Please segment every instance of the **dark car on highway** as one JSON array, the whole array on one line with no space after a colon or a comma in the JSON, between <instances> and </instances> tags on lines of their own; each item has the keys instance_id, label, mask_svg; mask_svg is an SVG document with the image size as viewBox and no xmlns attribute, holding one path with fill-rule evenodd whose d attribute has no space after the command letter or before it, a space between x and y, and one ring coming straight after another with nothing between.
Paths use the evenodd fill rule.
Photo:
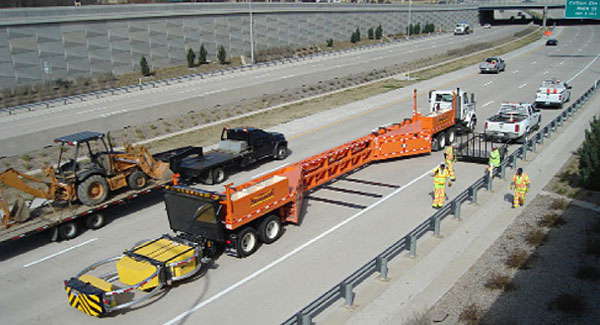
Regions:
<instances>
[{"instance_id":1,"label":"dark car on highway","mask_svg":"<svg viewBox=\"0 0 600 325\"><path fill-rule=\"evenodd\" d=\"M557 46L558 42L556 39L548 39L546 42L546 46Z\"/></svg>"}]
</instances>

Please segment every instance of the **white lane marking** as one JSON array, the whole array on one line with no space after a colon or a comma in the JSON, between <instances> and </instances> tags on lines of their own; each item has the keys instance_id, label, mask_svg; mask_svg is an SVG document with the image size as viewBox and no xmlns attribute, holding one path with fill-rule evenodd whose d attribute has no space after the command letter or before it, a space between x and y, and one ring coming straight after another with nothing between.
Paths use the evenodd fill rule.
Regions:
<instances>
[{"instance_id":1,"label":"white lane marking","mask_svg":"<svg viewBox=\"0 0 600 325\"><path fill-rule=\"evenodd\" d=\"M544 71L543 74L544 75L549 73L549 71Z\"/></svg>"},{"instance_id":2,"label":"white lane marking","mask_svg":"<svg viewBox=\"0 0 600 325\"><path fill-rule=\"evenodd\" d=\"M565 82L569 83L576 78L582 73L590 66L600 57L600 53L598 53L594 59L590 61L590 63L583 68L576 74L568 80Z\"/></svg>"},{"instance_id":3,"label":"white lane marking","mask_svg":"<svg viewBox=\"0 0 600 325\"><path fill-rule=\"evenodd\" d=\"M561 65L565 64L564 63L564 61L562 61L558 64Z\"/></svg>"},{"instance_id":4,"label":"white lane marking","mask_svg":"<svg viewBox=\"0 0 600 325\"><path fill-rule=\"evenodd\" d=\"M528 84L525 83L521 85L518 87L520 89L526 86Z\"/></svg>"},{"instance_id":5,"label":"white lane marking","mask_svg":"<svg viewBox=\"0 0 600 325\"><path fill-rule=\"evenodd\" d=\"M27 264L23 265L24 269L31 266L42 262L62 254L82 246L90 243L94 241L98 240L98 238L93 238L89 240L69 248L63 250L48 256L32 262Z\"/></svg>"},{"instance_id":6,"label":"white lane marking","mask_svg":"<svg viewBox=\"0 0 600 325\"><path fill-rule=\"evenodd\" d=\"M489 105L494 103L494 101L490 101L482 105L482 108Z\"/></svg>"},{"instance_id":7,"label":"white lane marking","mask_svg":"<svg viewBox=\"0 0 600 325\"><path fill-rule=\"evenodd\" d=\"M483 85L483 86L487 86L493 83L493 81L488 81L488 82Z\"/></svg>"},{"instance_id":8,"label":"white lane marking","mask_svg":"<svg viewBox=\"0 0 600 325\"><path fill-rule=\"evenodd\" d=\"M535 61L531 62L532 65L537 63L535 62L537 61Z\"/></svg>"},{"instance_id":9,"label":"white lane marking","mask_svg":"<svg viewBox=\"0 0 600 325\"><path fill-rule=\"evenodd\" d=\"M580 48L579 50L581 53L582 49L582 48Z\"/></svg>"},{"instance_id":10,"label":"white lane marking","mask_svg":"<svg viewBox=\"0 0 600 325\"><path fill-rule=\"evenodd\" d=\"M274 171L282 168L288 165L287 163L274 168L261 173L254 176L250 179L255 179L267 174Z\"/></svg>"},{"instance_id":11,"label":"white lane marking","mask_svg":"<svg viewBox=\"0 0 600 325\"><path fill-rule=\"evenodd\" d=\"M520 70L515 70L511 72L514 74L518 73L518 71Z\"/></svg>"},{"instance_id":12,"label":"white lane marking","mask_svg":"<svg viewBox=\"0 0 600 325\"><path fill-rule=\"evenodd\" d=\"M432 168L426 172L405 185L395 190L378 201L338 224L293 250L276 260L253 273L202 302L196 305L163 324L168 325L174 324L193 313L223 296L249 281L253 279L294 255L317 241L321 239L353 220L387 200L407 188L414 183L429 174Z\"/></svg>"}]
</instances>

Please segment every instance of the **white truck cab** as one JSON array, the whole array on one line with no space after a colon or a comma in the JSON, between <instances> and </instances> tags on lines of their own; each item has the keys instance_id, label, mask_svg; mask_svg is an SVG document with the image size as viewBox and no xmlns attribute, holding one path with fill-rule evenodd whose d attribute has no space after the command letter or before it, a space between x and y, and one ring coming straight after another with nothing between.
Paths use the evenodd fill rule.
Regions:
<instances>
[{"instance_id":1,"label":"white truck cab","mask_svg":"<svg viewBox=\"0 0 600 325\"><path fill-rule=\"evenodd\" d=\"M472 33L472 30L469 24L465 22L462 22L457 24L454 31L454 35L466 35Z\"/></svg>"},{"instance_id":2,"label":"white truck cab","mask_svg":"<svg viewBox=\"0 0 600 325\"><path fill-rule=\"evenodd\" d=\"M473 93L469 94L459 88L455 90L435 90L430 92L428 98L430 106L430 112L433 113L442 110L452 109L453 99L454 94L456 94L456 108L455 117L457 129L466 133L474 131L477 122L476 113L476 102Z\"/></svg>"}]
</instances>

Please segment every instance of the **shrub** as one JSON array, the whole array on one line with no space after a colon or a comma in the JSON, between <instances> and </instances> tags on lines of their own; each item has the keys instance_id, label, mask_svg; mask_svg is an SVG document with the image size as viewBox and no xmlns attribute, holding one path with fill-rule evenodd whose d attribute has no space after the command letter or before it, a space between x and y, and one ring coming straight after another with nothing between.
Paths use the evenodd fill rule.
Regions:
<instances>
[{"instance_id":1,"label":"shrub","mask_svg":"<svg viewBox=\"0 0 600 325\"><path fill-rule=\"evenodd\" d=\"M519 250L509 255L505 263L506 266L511 268L524 269L526 266L526 264L528 256L527 252L523 250Z\"/></svg>"},{"instance_id":2,"label":"shrub","mask_svg":"<svg viewBox=\"0 0 600 325\"><path fill-rule=\"evenodd\" d=\"M374 39L374 32L373 28L369 28L368 31L368 39L372 39L370 40Z\"/></svg>"},{"instance_id":3,"label":"shrub","mask_svg":"<svg viewBox=\"0 0 600 325\"><path fill-rule=\"evenodd\" d=\"M357 33L353 32L350 39L351 43L353 43L353 44L357 42L357 39L356 34Z\"/></svg>"},{"instance_id":4,"label":"shrub","mask_svg":"<svg viewBox=\"0 0 600 325\"><path fill-rule=\"evenodd\" d=\"M150 74L150 69L147 61L144 55L143 54L140 60L140 64L141 72L143 76L149 76Z\"/></svg>"},{"instance_id":5,"label":"shrub","mask_svg":"<svg viewBox=\"0 0 600 325\"><path fill-rule=\"evenodd\" d=\"M582 314L585 310L585 304L582 298L571 294L561 294L554 299L548 304L548 309L552 310L553 309L557 309L565 313L569 313L573 314L578 315Z\"/></svg>"},{"instance_id":6,"label":"shrub","mask_svg":"<svg viewBox=\"0 0 600 325\"><path fill-rule=\"evenodd\" d=\"M198 57L199 61L199 64L206 64L207 62L207 52L203 44L201 44L199 51Z\"/></svg>"},{"instance_id":7,"label":"shrub","mask_svg":"<svg viewBox=\"0 0 600 325\"><path fill-rule=\"evenodd\" d=\"M186 56L187 62L188 67L190 68L194 67L195 58L195 54L193 50L190 48L188 51Z\"/></svg>"},{"instance_id":8,"label":"shrub","mask_svg":"<svg viewBox=\"0 0 600 325\"><path fill-rule=\"evenodd\" d=\"M414 27L414 34L420 34L421 32L421 28L420 23L417 23Z\"/></svg>"},{"instance_id":9,"label":"shrub","mask_svg":"<svg viewBox=\"0 0 600 325\"><path fill-rule=\"evenodd\" d=\"M28 162L32 159L30 155L28 154L23 154L21 157L22 160L26 162Z\"/></svg>"},{"instance_id":10,"label":"shrub","mask_svg":"<svg viewBox=\"0 0 600 325\"><path fill-rule=\"evenodd\" d=\"M327 46L329 47L333 47L333 39L329 39L328 41L327 39Z\"/></svg>"},{"instance_id":11,"label":"shrub","mask_svg":"<svg viewBox=\"0 0 600 325\"><path fill-rule=\"evenodd\" d=\"M469 305L463 308L463 309L459 315L459 321L460 321L467 324L478 324L481 317L481 315L483 311L479 306L474 303L473 303Z\"/></svg>"},{"instance_id":12,"label":"shrub","mask_svg":"<svg viewBox=\"0 0 600 325\"><path fill-rule=\"evenodd\" d=\"M357 42L360 42L361 39L360 30L357 26L355 33L356 33Z\"/></svg>"},{"instance_id":13,"label":"shrub","mask_svg":"<svg viewBox=\"0 0 600 325\"><path fill-rule=\"evenodd\" d=\"M545 241L546 237L546 234L544 230L537 228L529 231L526 238L526 242L530 245L532 246L536 246L540 244Z\"/></svg>"},{"instance_id":14,"label":"shrub","mask_svg":"<svg viewBox=\"0 0 600 325\"><path fill-rule=\"evenodd\" d=\"M512 288L512 284L509 276L505 275L501 275L496 273L493 273L488 279L484 285L487 288L493 290L508 290Z\"/></svg>"},{"instance_id":15,"label":"shrub","mask_svg":"<svg viewBox=\"0 0 600 325\"><path fill-rule=\"evenodd\" d=\"M579 176L583 186L588 189L595 190L600 190L600 120L595 116L590 123L590 130L585 130L585 140L582 146L578 151L579 158Z\"/></svg>"},{"instance_id":16,"label":"shrub","mask_svg":"<svg viewBox=\"0 0 600 325\"><path fill-rule=\"evenodd\" d=\"M378 41L379 40L382 38L383 30L381 25L380 25L376 28L375 33L375 37Z\"/></svg>"},{"instance_id":17,"label":"shrub","mask_svg":"<svg viewBox=\"0 0 600 325\"><path fill-rule=\"evenodd\" d=\"M217 58L220 64L224 65L225 63L226 65L227 54L226 56L226 51L223 45L220 45L218 49Z\"/></svg>"},{"instance_id":18,"label":"shrub","mask_svg":"<svg viewBox=\"0 0 600 325\"><path fill-rule=\"evenodd\" d=\"M565 210L569 204L567 200L560 198L558 199L554 199L551 204L550 207L551 209L558 210Z\"/></svg>"},{"instance_id":19,"label":"shrub","mask_svg":"<svg viewBox=\"0 0 600 325\"><path fill-rule=\"evenodd\" d=\"M555 213L552 213L545 215L538 221L538 225L541 227L551 227L564 225L566 222L561 216Z\"/></svg>"}]
</instances>

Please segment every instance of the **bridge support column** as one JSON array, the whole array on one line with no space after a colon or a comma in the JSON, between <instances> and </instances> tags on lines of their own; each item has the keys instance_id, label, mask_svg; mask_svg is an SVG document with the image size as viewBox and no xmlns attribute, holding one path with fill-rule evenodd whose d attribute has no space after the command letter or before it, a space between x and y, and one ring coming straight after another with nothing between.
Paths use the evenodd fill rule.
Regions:
<instances>
[{"instance_id":1,"label":"bridge support column","mask_svg":"<svg viewBox=\"0 0 600 325\"><path fill-rule=\"evenodd\" d=\"M546 27L546 22L548 11L548 6L544 6L543 11L543 18L542 27Z\"/></svg>"}]
</instances>

